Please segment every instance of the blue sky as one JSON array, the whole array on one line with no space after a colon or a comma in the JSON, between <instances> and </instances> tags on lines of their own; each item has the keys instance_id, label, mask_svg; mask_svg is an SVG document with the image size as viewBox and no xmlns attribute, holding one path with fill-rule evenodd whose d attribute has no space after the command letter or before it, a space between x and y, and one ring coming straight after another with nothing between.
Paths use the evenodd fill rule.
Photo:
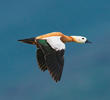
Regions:
<instances>
[{"instance_id":1,"label":"blue sky","mask_svg":"<svg viewBox=\"0 0 110 100\"><path fill-rule=\"evenodd\" d=\"M1 36L0 43L1 47L0 52L0 62L1 60L0 67L0 100L60 100L110 100L110 55L110 23L110 1L108 0L48 0L1 0L0 3L0 38ZM62 32L67 35L81 35L86 37L94 43L92 44L83 44L69 43L65 46L67 47L65 54L65 63L61 81L56 84L51 78L48 72L44 73L40 71L36 62L36 47L31 45L20 43L17 40L25 38L28 38L44 34L50 32L54 31L58 31Z\"/></svg>"}]
</instances>

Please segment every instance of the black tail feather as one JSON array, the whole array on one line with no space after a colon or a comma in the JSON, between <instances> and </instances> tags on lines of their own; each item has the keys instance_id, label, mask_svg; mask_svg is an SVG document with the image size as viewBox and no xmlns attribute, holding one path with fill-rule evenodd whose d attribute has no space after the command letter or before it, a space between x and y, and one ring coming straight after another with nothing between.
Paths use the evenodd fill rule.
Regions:
<instances>
[{"instance_id":1,"label":"black tail feather","mask_svg":"<svg viewBox=\"0 0 110 100\"><path fill-rule=\"evenodd\" d=\"M30 44L34 44L32 45L36 44L35 41L35 36L34 38L30 38L26 39L18 40L19 41Z\"/></svg>"}]
</instances>

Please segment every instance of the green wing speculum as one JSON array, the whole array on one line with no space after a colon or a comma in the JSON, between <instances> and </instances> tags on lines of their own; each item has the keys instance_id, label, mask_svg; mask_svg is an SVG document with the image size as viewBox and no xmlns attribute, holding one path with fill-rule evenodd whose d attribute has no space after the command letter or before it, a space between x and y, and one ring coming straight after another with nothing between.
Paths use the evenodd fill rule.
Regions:
<instances>
[{"instance_id":1,"label":"green wing speculum","mask_svg":"<svg viewBox=\"0 0 110 100\"><path fill-rule=\"evenodd\" d=\"M46 54L49 52L53 52L53 50L49 44L48 44L46 40L40 40L42 39L38 40L37 41L38 47L42 49L43 53Z\"/></svg>"}]
</instances>

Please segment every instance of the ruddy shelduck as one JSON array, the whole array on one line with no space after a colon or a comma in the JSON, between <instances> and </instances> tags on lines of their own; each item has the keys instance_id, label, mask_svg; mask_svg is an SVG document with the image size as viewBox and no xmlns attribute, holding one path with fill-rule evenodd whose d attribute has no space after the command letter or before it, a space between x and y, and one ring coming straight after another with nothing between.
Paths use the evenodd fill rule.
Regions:
<instances>
[{"instance_id":1,"label":"ruddy shelduck","mask_svg":"<svg viewBox=\"0 0 110 100\"><path fill-rule=\"evenodd\" d=\"M44 71L48 70L50 73L50 74L52 77L56 82L60 81L63 69L64 63L64 55L65 47L65 43L70 42L74 42L83 44L86 43L90 43L92 42L88 41L86 37L80 36L69 36L62 34L64 33L58 32L53 32L51 33L50 33L42 35L32 38L25 39L19 40L17 41L19 41L30 44L36 45L38 49L37 50L36 54L37 60L39 67L42 71Z\"/></svg>"}]
</instances>

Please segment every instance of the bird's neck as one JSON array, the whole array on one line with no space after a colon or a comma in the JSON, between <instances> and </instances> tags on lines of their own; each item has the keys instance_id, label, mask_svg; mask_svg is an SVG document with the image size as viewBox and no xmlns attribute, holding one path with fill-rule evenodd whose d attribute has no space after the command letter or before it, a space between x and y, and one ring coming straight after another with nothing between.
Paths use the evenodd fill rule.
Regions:
<instances>
[{"instance_id":1,"label":"bird's neck","mask_svg":"<svg viewBox=\"0 0 110 100\"><path fill-rule=\"evenodd\" d=\"M70 36L63 35L65 36L61 37L61 39L64 43L71 42L75 42L73 38Z\"/></svg>"}]
</instances>

